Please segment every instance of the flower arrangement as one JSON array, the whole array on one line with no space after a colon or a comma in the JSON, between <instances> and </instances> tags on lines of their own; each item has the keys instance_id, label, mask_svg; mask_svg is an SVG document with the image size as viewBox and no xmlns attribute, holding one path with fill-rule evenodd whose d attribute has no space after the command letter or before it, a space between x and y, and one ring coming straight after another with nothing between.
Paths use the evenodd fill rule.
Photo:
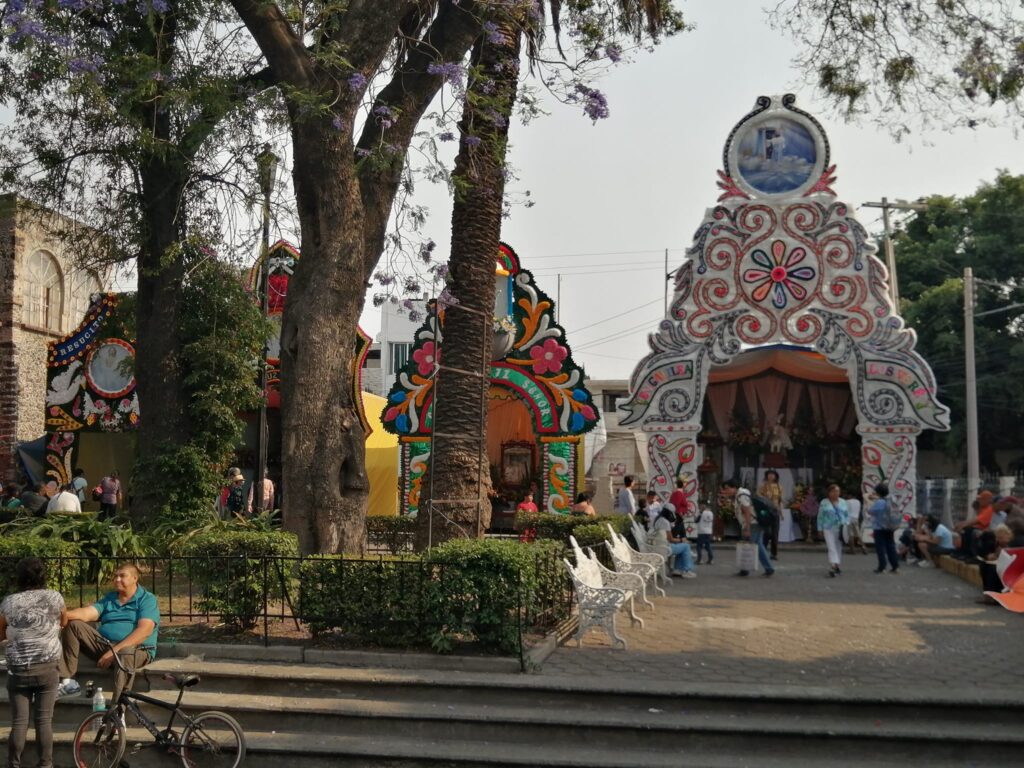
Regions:
<instances>
[{"instance_id":1,"label":"flower arrangement","mask_svg":"<svg viewBox=\"0 0 1024 768\"><path fill-rule=\"evenodd\" d=\"M801 483L795 483L793 491L793 496L788 503L788 507L792 510L796 511L800 510L806 498L809 491L808 487Z\"/></svg>"},{"instance_id":2,"label":"flower arrangement","mask_svg":"<svg viewBox=\"0 0 1024 768\"><path fill-rule=\"evenodd\" d=\"M730 428L727 440L727 445L733 449L742 448L759 447L763 441L763 433L759 425L740 422L733 422Z\"/></svg>"},{"instance_id":3,"label":"flower arrangement","mask_svg":"<svg viewBox=\"0 0 1024 768\"><path fill-rule=\"evenodd\" d=\"M514 334L516 331L516 326L512 317L508 316L498 317L496 316L492 318L493 322L493 331L497 333L510 333Z\"/></svg>"}]
</instances>

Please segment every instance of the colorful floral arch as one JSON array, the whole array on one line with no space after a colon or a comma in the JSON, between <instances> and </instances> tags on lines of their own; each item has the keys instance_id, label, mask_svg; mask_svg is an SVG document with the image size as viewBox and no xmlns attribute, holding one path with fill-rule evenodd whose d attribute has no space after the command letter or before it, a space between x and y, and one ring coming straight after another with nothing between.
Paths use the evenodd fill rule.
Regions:
<instances>
[{"instance_id":1,"label":"colorful floral arch","mask_svg":"<svg viewBox=\"0 0 1024 768\"><path fill-rule=\"evenodd\" d=\"M496 319L493 359L490 370L490 384L513 392L531 411L535 436L539 444L544 485L541 502L548 511L567 512L577 488L577 453L582 436L597 425L600 416L585 382L585 372L574 361L562 327L555 320L553 300L536 285L532 273L522 267L513 249L502 243L496 262L498 276L507 280L510 314L506 322ZM438 358L443 345L443 313L429 311L423 325L417 330L410 359L396 377L382 415L384 428L400 437L402 448L402 504L404 513L418 512L420 486L427 470L430 447L435 376L438 369Z\"/></svg>"},{"instance_id":2,"label":"colorful floral arch","mask_svg":"<svg viewBox=\"0 0 1024 768\"><path fill-rule=\"evenodd\" d=\"M727 364L746 347L783 342L813 348L848 375L862 439L863 485L866 491L884 479L890 486L893 501L905 512L914 512L916 435L923 429L948 430L948 409L937 401L933 371L915 350L916 336L897 313L889 296L887 271L850 206L836 199L829 143L819 122L795 106L795 96L781 97L759 97L755 108L738 123L727 138L718 186L723 190L716 206L707 212L676 278L674 298L668 314L648 341L652 350L633 371L630 399L622 408L626 413L619 423L651 433L652 489L668 496L677 477L684 479L691 512L697 495L697 468L702 460L696 441L710 366Z\"/></svg>"}]
</instances>

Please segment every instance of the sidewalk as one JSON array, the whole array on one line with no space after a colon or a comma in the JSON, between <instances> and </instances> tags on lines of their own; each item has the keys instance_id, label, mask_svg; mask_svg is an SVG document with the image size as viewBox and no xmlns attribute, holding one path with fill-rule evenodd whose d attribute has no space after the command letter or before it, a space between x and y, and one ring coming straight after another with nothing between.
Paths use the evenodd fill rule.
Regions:
<instances>
[{"instance_id":1,"label":"sidewalk","mask_svg":"<svg viewBox=\"0 0 1024 768\"><path fill-rule=\"evenodd\" d=\"M753 574L745 579L735 575L732 548L720 550L713 566L699 566L697 580L674 579L667 598L655 598L656 611L637 610L647 627L631 627L628 617L620 612L617 626L630 647L615 651L603 633L592 629L579 650L572 638L545 661L539 674L675 681L689 685L808 686L912 693L932 678L935 690L1020 694L1024 687L1024 616L974 602L981 592L944 571L904 565L898 574L874 574L875 554L843 555L843 574L829 579L824 546L820 550L782 549L773 578Z\"/></svg>"}]
</instances>

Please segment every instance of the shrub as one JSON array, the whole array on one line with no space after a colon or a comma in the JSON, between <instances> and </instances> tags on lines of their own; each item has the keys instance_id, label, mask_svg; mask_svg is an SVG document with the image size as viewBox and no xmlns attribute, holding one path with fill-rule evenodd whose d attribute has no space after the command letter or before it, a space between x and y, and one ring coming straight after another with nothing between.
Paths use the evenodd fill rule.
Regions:
<instances>
[{"instance_id":1,"label":"shrub","mask_svg":"<svg viewBox=\"0 0 1024 768\"><path fill-rule=\"evenodd\" d=\"M78 577L80 569L79 550L76 544L56 538L45 538L26 534L16 535L6 533L0 537L0 594L5 595L16 590L15 569L18 561L24 557L36 557L47 559L47 585L51 588L67 592L78 583ZM54 560L57 558L69 558L65 560Z\"/></svg>"},{"instance_id":2,"label":"shrub","mask_svg":"<svg viewBox=\"0 0 1024 768\"><path fill-rule=\"evenodd\" d=\"M581 515L536 514L520 513L517 517L517 528L524 531L530 528L535 532L532 538L557 540L568 546L568 537L573 534L583 544L576 531L581 528L592 530L599 526L604 533L600 540L603 541L607 536L606 524L611 524L615 531L624 535L630 529L631 520L628 516L619 515L597 518Z\"/></svg>"},{"instance_id":3,"label":"shrub","mask_svg":"<svg viewBox=\"0 0 1024 768\"><path fill-rule=\"evenodd\" d=\"M389 646L404 646L422 643L421 619L424 615L424 585L431 579L430 568L418 558L364 560L347 558L337 555L307 557L301 562L299 573L299 612L314 635L332 629L339 629L347 635Z\"/></svg>"},{"instance_id":4,"label":"shrub","mask_svg":"<svg viewBox=\"0 0 1024 768\"><path fill-rule=\"evenodd\" d=\"M219 615L223 621L243 629L252 628L261 614L264 593L270 601L283 598L283 588L290 576L285 565L279 560L264 560L269 557L297 558L298 544L294 534L278 531L259 531L242 528L234 529L225 527L208 530L184 541L181 546L181 554L190 558L192 580L203 585L204 590L198 604L201 611Z\"/></svg>"},{"instance_id":5,"label":"shrub","mask_svg":"<svg viewBox=\"0 0 1024 768\"><path fill-rule=\"evenodd\" d=\"M518 651L521 628L528 622L530 612L564 581L565 575L554 561L562 546L553 542L540 542L530 545L511 540L450 540L426 554L424 559L435 566L435 577L431 582L427 603L434 626L429 629L431 646L440 651L449 651L456 640L475 639L488 649L509 653Z\"/></svg>"},{"instance_id":6,"label":"shrub","mask_svg":"<svg viewBox=\"0 0 1024 768\"><path fill-rule=\"evenodd\" d=\"M367 540L370 547L375 548L381 548L394 555L411 550L412 541L415 534L416 518L412 516L402 515L392 515L388 516L367 516L366 521Z\"/></svg>"}]
</instances>

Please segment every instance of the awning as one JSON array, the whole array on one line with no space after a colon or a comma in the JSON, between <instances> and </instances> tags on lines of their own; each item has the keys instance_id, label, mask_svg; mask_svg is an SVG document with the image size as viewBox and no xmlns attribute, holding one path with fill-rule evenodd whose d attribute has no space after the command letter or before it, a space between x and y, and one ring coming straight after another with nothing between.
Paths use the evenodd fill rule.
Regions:
<instances>
[{"instance_id":1,"label":"awning","mask_svg":"<svg viewBox=\"0 0 1024 768\"><path fill-rule=\"evenodd\" d=\"M848 379L844 370L829 363L823 355L800 347L785 345L771 345L773 346L752 349L742 353L725 365L712 367L709 374L709 383L712 384L751 378L770 369L800 379L823 383L847 383Z\"/></svg>"},{"instance_id":2,"label":"awning","mask_svg":"<svg viewBox=\"0 0 1024 768\"><path fill-rule=\"evenodd\" d=\"M45 450L47 437L44 435L34 440L22 442L16 446L16 453L22 470L33 484L43 482L45 478Z\"/></svg>"}]
</instances>

